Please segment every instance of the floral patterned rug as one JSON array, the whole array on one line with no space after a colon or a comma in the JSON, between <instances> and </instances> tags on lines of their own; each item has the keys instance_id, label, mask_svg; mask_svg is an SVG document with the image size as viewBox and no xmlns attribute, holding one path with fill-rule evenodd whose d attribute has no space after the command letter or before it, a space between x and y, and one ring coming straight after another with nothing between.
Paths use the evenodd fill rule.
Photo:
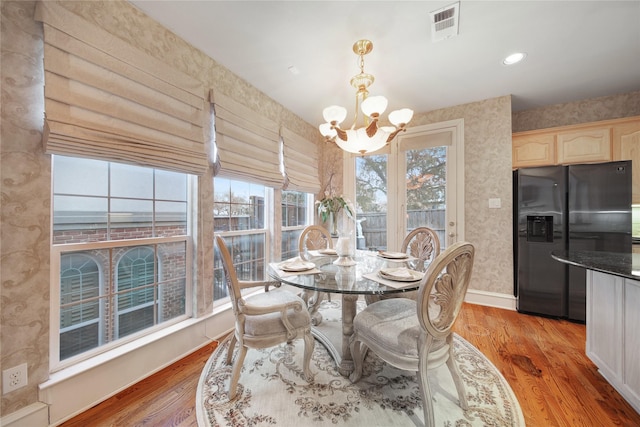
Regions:
<instances>
[{"instance_id":1,"label":"floral patterned rug","mask_svg":"<svg viewBox=\"0 0 640 427\"><path fill-rule=\"evenodd\" d=\"M249 426L424 426L423 414L417 380L414 373L397 369L385 363L370 351L367 356L363 378L355 385L337 372L335 363L323 345L316 340L311 369L315 376L313 384L308 384L302 377L302 365L303 345L302 340L263 350L249 349L240 378L237 397L229 403L227 390L232 368L224 363L229 342L226 338L216 349L203 369L199 382L196 399L197 418L200 427L228 426L232 427ZM457 334L454 340L456 357L468 396L469 408L466 412L459 408L454 384L445 365L429 373L433 396L436 425L445 427L462 426L525 426L524 418L517 400L506 380L477 349Z\"/></svg>"}]
</instances>

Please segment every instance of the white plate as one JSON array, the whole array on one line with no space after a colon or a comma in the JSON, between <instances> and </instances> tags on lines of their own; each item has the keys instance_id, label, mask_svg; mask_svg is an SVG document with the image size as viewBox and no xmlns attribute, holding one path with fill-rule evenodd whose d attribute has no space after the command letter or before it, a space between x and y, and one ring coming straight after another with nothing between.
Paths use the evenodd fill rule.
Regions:
<instances>
[{"instance_id":1,"label":"white plate","mask_svg":"<svg viewBox=\"0 0 640 427\"><path fill-rule=\"evenodd\" d=\"M298 261L288 262L283 262L278 264L278 268L284 271L291 272L297 272L309 270L315 268L315 264L311 262Z\"/></svg>"},{"instance_id":2,"label":"white plate","mask_svg":"<svg viewBox=\"0 0 640 427\"><path fill-rule=\"evenodd\" d=\"M417 281L423 279L424 273L409 269L405 268L387 268L385 269L381 269L378 273L380 277L391 280L397 281L410 282Z\"/></svg>"},{"instance_id":3,"label":"white plate","mask_svg":"<svg viewBox=\"0 0 640 427\"><path fill-rule=\"evenodd\" d=\"M331 249L327 248L328 249L322 249L318 250L319 255L320 254L327 255L337 255L337 251L335 249Z\"/></svg>"},{"instance_id":4,"label":"white plate","mask_svg":"<svg viewBox=\"0 0 640 427\"><path fill-rule=\"evenodd\" d=\"M393 252L379 251L379 256L390 259L403 259L408 258L408 254L401 252Z\"/></svg>"}]
</instances>

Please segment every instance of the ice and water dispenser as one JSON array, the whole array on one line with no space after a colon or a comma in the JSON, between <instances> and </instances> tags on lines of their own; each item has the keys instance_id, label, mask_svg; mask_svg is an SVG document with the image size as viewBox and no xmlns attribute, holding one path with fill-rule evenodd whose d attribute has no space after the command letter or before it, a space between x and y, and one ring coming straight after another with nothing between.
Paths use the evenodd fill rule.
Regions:
<instances>
[{"instance_id":1,"label":"ice and water dispenser","mask_svg":"<svg viewBox=\"0 0 640 427\"><path fill-rule=\"evenodd\" d=\"M553 242L553 216L546 216L532 215L527 217L527 242Z\"/></svg>"}]
</instances>

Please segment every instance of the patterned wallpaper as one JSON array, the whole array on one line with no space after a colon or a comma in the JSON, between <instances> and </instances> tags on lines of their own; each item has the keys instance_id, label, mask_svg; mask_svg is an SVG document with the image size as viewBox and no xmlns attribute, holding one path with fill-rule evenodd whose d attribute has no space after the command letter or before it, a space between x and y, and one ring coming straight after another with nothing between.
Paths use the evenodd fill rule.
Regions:
<instances>
[{"instance_id":1,"label":"patterned wallpaper","mask_svg":"<svg viewBox=\"0 0 640 427\"><path fill-rule=\"evenodd\" d=\"M0 257L1 263L0 364L4 367L12 367L26 360L29 365L29 385L2 397L1 414L6 415L37 401L38 384L48 379L49 325L50 156L43 153L41 143L43 115L42 27L33 18L35 1L1 1L2 82L1 181L1 234ZM511 192L511 97L502 97L416 115L412 124L419 125L464 118L465 146L465 197L466 239L475 244L477 250L471 289L510 294L512 290ZM334 145L323 143L313 124L308 124L272 100L123 1L66 1L64 6L164 61L201 80L205 85L235 98L300 134L320 144L322 163L320 169L324 187L332 173L337 191L341 192L342 153ZM212 175L211 171L199 179L197 226L197 266L211 266L213 224L209 214L212 204ZM212 268L199 268L196 274L198 305L195 311L200 315L211 311ZM502 209L488 209L488 198L501 198ZM518 116L524 122L529 120L523 113Z\"/></svg>"},{"instance_id":2,"label":"patterned wallpaper","mask_svg":"<svg viewBox=\"0 0 640 427\"><path fill-rule=\"evenodd\" d=\"M8 414L37 401L37 384L48 377L49 345L49 285L50 199L50 156L44 155L41 142L44 110L41 28L33 19L34 2L2 2L1 7L1 88L2 92L1 167L1 236L0 269L1 273L0 292L1 301L0 330L1 366L5 369L27 361L29 369L28 386L2 396L1 414Z\"/></svg>"},{"instance_id":3,"label":"patterned wallpaper","mask_svg":"<svg viewBox=\"0 0 640 427\"><path fill-rule=\"evenodd\" d=\"M628 93L548 106L530 110L513 113L513 132L517 132L555 127L635 116L640 115L640 91Z\"/></svg>"},{"instance_id":4,"label":"patterned wallpaper","mask_svg":"<svg viewBox=\"0 0 640 427\"><path fill-rule=\"evenodd\" d=\"M513 294L512 225L511 124L511 98L506 96L430 112L417 114L412 122L412 126L422 125L456 119L464 118L464 191L465 239L475 245L476 253L470 289L507 294ZM501 198L501 209L488 209L488 198Z\"/></svg>"}]
</instances>

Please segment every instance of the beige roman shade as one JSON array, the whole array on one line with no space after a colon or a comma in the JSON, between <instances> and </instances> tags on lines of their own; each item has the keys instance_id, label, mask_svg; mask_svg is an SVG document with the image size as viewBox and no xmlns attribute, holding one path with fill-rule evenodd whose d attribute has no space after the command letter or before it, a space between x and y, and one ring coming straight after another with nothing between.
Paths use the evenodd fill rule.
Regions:
<instances>
[{"instance_id":1,"label":"beige roman shade","mask_svg":"<svg viewBox=\"0 0 640 427\"><path fill-rule=\"evenodd\" d=\"M277 123L265 117L225 95L211 90L210 95L210 101L214 104L215 118L215 130L217 154L220 165L218 175L230 178L256 182L275 188L282 188L285 179L280 169L279 132L279 127Z\"/></svg>"},{"instance_id":2,"label":"beige roman shade","mask_svg":"<svg viewBox=\"0 0 640 427\"><path fill-rule=\"evenodd\" d=\"M117 161L201 175L209 167L204 138L206 91L200 82L85 20L55 2L43 1L37 4L36 19L44 23L45 114L46 118L43 138L46 151L52 153Z\"/></svg>"},{"instance_id":3,"label":"beige roman shade","mask_svg":"<svg viewBox=\"0 0 640 427\"><path fill-rule=\"evenodd\" d=\"M318 156L318 148L315 143L304 138L288 129L283 127L281 130L281 136L284 143L284 164L287 181L286 189L311 193L318 193L321 189L318 170L319 161Z\"/></svg>"},{"instance_id":4,"label":"beige roman shade","mask_svg":"<svg viewBox=\"0 0 640 427\"><path fill-rule=\"evenodd\" d=\"M398 151L418 150L428 148L443 146L449 146L453 145L453 131L440 129L438 130L418 131L398 136Z\"/></svg>"}]
</instances>

